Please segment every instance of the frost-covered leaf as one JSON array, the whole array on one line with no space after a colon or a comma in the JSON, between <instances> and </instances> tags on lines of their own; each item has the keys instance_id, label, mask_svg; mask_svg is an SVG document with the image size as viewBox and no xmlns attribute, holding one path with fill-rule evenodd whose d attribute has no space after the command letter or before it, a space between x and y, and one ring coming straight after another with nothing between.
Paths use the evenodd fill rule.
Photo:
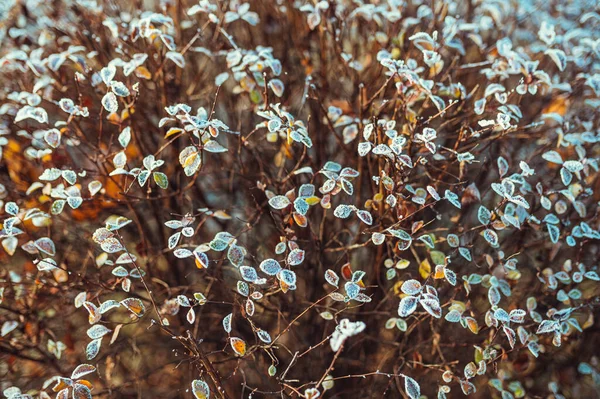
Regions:
<instances>
[{"instance_id":1,"label":"frost-covered leaf","mask_svg":"<svg viewBox=\"0 0 600 399\"><path fill-rule=\"evenodd\" d=\"M145 312L145 307L143 303L140 299L136 298L127 298L121 301L119 303L131 312L138 317L142 317Z\"/></svg>"},{"instance_id":2,"label":"frost-covered leaf","mask_svg":"<svg viewBox=\"0 0 600 399\"><path fill-rule=\"evenodd\" d=\"M71 379L74 380L80 379L82 377L95 371L96 371L96 367L93 366L88 364L82 364L78 366L77 366L73 372L72 371Z\"/></svg>"},{"instance_id":3,"label":"frost-covered leaf","mask_svg":"<svg viewBox=\"0 0 600 399\"><path fill-rule=\"evenodd\" d=\"M428 298L422 298L418 301L428 313L437 318L441 318L442 312L438 299Z\"/></svg>"},{"instance_id":4,"label":"frost-covered leaf","mask_svg":"<svg viewBox=\"0 0 600 399\"><path fill-rule=\"evenodd\" d=\"M105 110L110 113L113 113L117 111L119 107L118 102L116 96L113 92L109 92L103 97L101 102Z\"/></svg>"},{"instance_id":5,"label":"frost-covered leaf","mask_svg":"<svg viewBox=\"0 0 600 399\"><path fill-rule=\"evenodd\" d=\"M241 266L239 270L241 275L243 279L249 282L254 282L258 277L257 273L255 269L249 266Z\"/></svg>"},{"instance_id":6,"label":"frost-covered leaf","mask_svg":"<svg viewBox=\"0 0 600 399\"><path fill-rule=\"evenodd\" d=\"M421 292L422 288L421 284L419 281L415 280L408 280L403 283L403 284L401 288L402 292L408 295L415 295Z\"/></svg>"},{"instance_id":7,"label":"frost-covered leaf","mask_svg":"<svg viewBox=\"0 0 600 399\"><path fill-rule=\"evenodd\" d=\"M334 215L338 218L345 219L349 217L353 210L351 206L341 204L339 205L338 205L334 211Z\"/></svg>"},{"instance_id":8,"label":"frost-covered leaf","mask_svg":"<svg viewBox=\"0 0 600 399\"><path fill-rule=\"evenodd\" d=\"M564 71L567 65L567 58L563 50L557 49L547 49L544 53L550 56L550 57L554 62L557 66L560 71Z\"/></svg>"},{"instance_id":9,"label":"frost-covered leaf","mask_svg":"<svg viewBox=\"0 0 600 399\"><path fill-rule=\"evenodd\" d=\"M297 248L289 252L287 259L287 264L291 266L295 266L300 264L304 261L305 253L306 252L302 250Z\"/></svg>"},{"instance_id":10,"label":"frost-covered leaf","mask_svg":"<svg viewBox=\"0 0 600 399\"><path fill-rule=\"evenodd\" d=\"M184 68L185 66L185 60L182 54L178 52L172 51L170 51L165 54L166 58L168 58L180 68Z\"/></svg>"},{"instance_id":11,"label":"frost-covered leaf","mask_svg":"<svg viewBox=\"0 0 600 399\"><path fill-rule=\"evenodd\" d=\"M86 356L87 360L90 360L96 357L99 352L101 345L101 338L99 338L93 340L89 342L86 348Z\"/></svg>"},{"instance_id":12,"label":"frost-covered leaf","mask_svg":"<svg viewBox=\"0 0 600 399\"><path fill-rule=\"evenodd\" d=\"M401 299L398 309L398 315L401 317L406 317L413 313L416 309L418 300L418 298L413 296L407 296Z\"/></svg>"},{"instance_id":13,"label":"frost-covered leaf","mask_svg":"<svg viewBox=\"0 0 600 399\"><path fill-rule=\"evenodd\" d=\"M269 81L268 85L276 96L278 97L282 97L283 95L284 89L284 85L282 81L278 79L273 79Z\"/></svg>"},{"instance_id":14,"label":"frost-covered leaf","mask_svg":"<svg viewBox=\"0 0 600 399\"><path fill-rule=\"evenodd\" d=\"M339 277L333 270L329 269L325 272L325 279L328 283L337 288L339 283Z\"/></svg>"},{"instance_id":15,"label":"frost-covered leaf","mask_svg":"<svg viewBox=\"0 0 600 399\"><path fill-rule=\"evenodd\" d=\"M272 197L269 201L269 205L273 208L278 210L286 208L291 203L289 199L285 196L281 195L279 195Z\"/></svg>"},{"instance_id":16,"label":"frost-covered leaf","mask_svg":"<svg viewBox=\"0 0 600 399\"><path fill-rule=\"evenodd\" d=\"M281 271L281 265L276 260L272 259L267 259L263 261L262 261L259 267L260 267L261 271L270 276L273 276L277 274Z\"/></svg>"},{"instance_id":17,"label":"frost-covered leaf","mask_svg":"<svg viewBox=\"0 0 600 399\"><path fill-rule=\"evenodd\" d=\"M357 212L356 213L360 220L362 221L369 226L372 225L373 221L372 214L365 210L357 210Z\"/></svg>"},{"instance_id":18,"label":"frost-covered leaf","mask_svg":"<svg viewBox=\"0 0 600 399\"><path fill-rule=\"evenodd\" d=\"M209 386L205 381L201 380L193 380L191 385L192 387L192 392L196 399L209 399L210 397L210 390Z\"/></svg>"},{"instance_id":19,"label":"frost-covered leaf","mask_svg":"<svg viewBox=\"0 0 600 399\"><path fill-rule=\"evenodd\" d=\"M405 381L405 385L404 388L406 393L410 398L411 399L418 399L420 396L420 387L418 383L413 379L412 378L405 375L404 377Z\"/></svg>"}]
</instances>

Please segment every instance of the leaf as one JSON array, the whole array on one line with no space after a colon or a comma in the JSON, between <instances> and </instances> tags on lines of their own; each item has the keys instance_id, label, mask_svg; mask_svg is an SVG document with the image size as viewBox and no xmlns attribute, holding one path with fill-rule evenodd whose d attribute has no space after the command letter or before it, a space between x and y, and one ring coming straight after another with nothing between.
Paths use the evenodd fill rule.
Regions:
<instances>
[{"instance_id":1,"label":"leaf","mask_svg":"<svg viewBox=\"0 0 600 399\"><path fill-rule=\"evenodd\" d=\"M297 248L289 252L287 259L287 264L291 266L295 266L300 264L304 261L305 255L305 251Z\"/></svg>"},{"instance_id":2,"label":"leaf","mask_svg":"<svg viewBox=\"0 0 600 399\"><path fill-rule=\"evenodd\" d=\"M339 205L338 205L334 211L334 216L338 218L345 219L349 217L352 211L352 207L347 205L341 204Z\"/></svg>"},{"instance_id":3,"label":"leaf","mask_svg":"<svg viewBox=\"0 0 600 399\"><path fill-rule=\"evenodd\" d=\"M96 367L93 366L88 364L82 364L78 366L77 366L73 372L72 371L71 379L74 380L79 379L83 376L91 373L95 371L96 371Z\"/></svg>"},{"instance_id":4,"label":"leaf","mask_svg":"<svg viewBox=\"0 0 600 399\"><path fill-rule=\"evenodd\" d=\"M229 73L227 72L223 72L221 73L215 77L215 85L217 86L221 86L229 77Z\"/></svg>"},{"instance_id":5,"label":"leaf","mask_svg":"<svg viewBox=\"0 0 600 399\"><path fill-rule=\"evenodd\" d=\"M465 320L467 326L472 333L477 334L479 330L478 324L476 320L470 317L466 317Z\"/></svg>"},{"instance_id":6,"label":"leaf","mask_svg":"<svg viewBox=\"0 0 600 399\"><path fill-rule=\"evenodd\" d=\"M109 84L113 79L116 74L116 69L115 65L111 64L110 64L106 67L102 68L100 72L100 76L103 82L108 86Z\"/></svg>"},{"instance_id":7,"label":"leaf","mask_svg":"<svg viewBox=\"0 0 600 399\"><path fill-rule=\"evenodd\" d=\"M527 202L523 196L517 195L518 196L513 196L507 197L508 200L513 203L522 207L526 209L529 209L530 207L529 203Z\"/></svg>"},{"instance_id":8,"label":"leaf","mask_svg":"<svg viewBox=\"0 0 600 399\"><path fill-rule=\"evenodd\" d=\"M559 164L563 164L563 161L561 156L558 152L554 151L548 151L542 155L542 158L549 162Z\"/></svg>"},{"instance_id":9,"label":"leaf","mask_svg":"<svg viewBox=\"0 0 600 399\"><path fill-rule=\"evenodd\" d=\"M264 273L270 276L273 276L277 274L281 271L281 265L274 259L267 259L263 261L262 261L259 267Z\"/></svg>"},{"instance_id":10,"label":"leaf","mask_svg":"<svg viewBox=\"0 0 600 399\"><path fill-rule=\"evenodd\" d=\"M353 124L349 125L344 128L342 133L343 139L344 144L348 144L352 142L357 137L359 132L358 127L356 124Z\"/></svg>"},{"instance_id":11,"label":"leaf","mask_svg":"<svg viewBox=\"0 0 600 399\"><path fill-rule=\"evenodd\" d=\"M373 243L376 245L381 245L385 240L385 235L381 233L376 232L374 233L373 233L371 238Z\"/></svg>"},{"instance_id":12,"label":"leaf","mask_svg":"<svg viewBox=\"0 0 600 399\"><path fill-rule=\"evenodd\" d=\"M293 271L285 269L283 269L277 274L277 278L288 286L290 287L295 286L296 280L296 275Z\"/></svg>"},{"instance_id":13,"label":"leaf","mask_svg":"<svg viewBox=\"0 0 600 399\"><path fill-rule=\"evenodd\" d=\"M128 88L122 82L114 81L110 83L111 90L118 96L121 97L126 97L130 95L130 92Z\"/></svg>"},{"instance_id":14,"label":"leaf","mask_svg":"<svg viewBox=\"0 0 600 399\"><path fill-rule=\"evenodd\" d=\"M195 257L195 263L196 265L199 269L204 268L208 268L209 264L209 259L205 252L194 251L193 253Z\"/></svg>"},{"instance_id":15,"label":"leaf","mask_svg":"<svg viewBox=\"0 0 600 399\"><path fill-rule=\"evenodd\" d=\"M140 299L136 298L127 298L119 302L122 305L131 312L138 317L142 317L145 312L145 308L142 301Z\"/></svg>"},{"instance_id":16,"label":"leaf","mask_svg":"<svg viewBox=\"0 0 600 399\"><path fill-rule=\"evenodd\" d=\"M118 102L115 94L111 92L109 92L102 98L101 102L106 111L110 113L113 113L117 111L119 106L118 107Z\"/></svg>"},{"instance_id":17,"label":"leaf","mask_svg":"<svg viewBox=\"0 0 600 399\"><path fill-rule=\"evenodd\" d=\"M498 167L500 176L502 178L508 171L509 167L508 163L505 158L504 159L501 155L499 158L498 156L497 163Z\"/></svg>"},{"instance_id":18,"label":"leaf","mask_svg":"<svg viewBox=\"0 0 600 399\"><path fill-rule=\"evenodd\" d=\"M210 397L210 389L208 385L205 381L201 380L193 380L192 383L192 392L196 399L209 399Z\"/></svg>"},{"instance_id":19,"label":"leaf","mask_svg":"<svg viewBox=\"0 0 600 399\"><path fill-rule=\"evenodd\" d=\"M583 170L584 168L583 164L581 162L572 160L568 160L564 162L563 167L572 173L577 173Z\"/></svg>"},{"instance_id":20,"label":"leaf","mask_svg":"<svg viewBox=\"0 0 600 399\"><path fill-rule=\"evenodd\" d=\"M239 338L235 337L231 337L230 340L230 344L236 355L241 357L245 355L246 351L246 345L245 341Z\"/></svg>"},{"instance_id":21,"label":"leaf","mask_svg":"<svg viewBox=\"0 0 600 399\"><path fill-rule=\"evenodd\" d=\"M98 324L91 327L87 330L87 334L90 339L96 339L101 338L112 331L103 325L102 324Z\"/></svg>"},{"instance_id":22,"label":"leaf","mask_svg":"<svg viewBox=\"0 0 600 399\"><path fill-rule=\"evenodd\" d=\"M372 225L373 221L372 215L367 211L365 210L358 210L356 213L360 220L362 221L369 226Z\"/></svg>"},{"instance_id":23,"label":"leaf","mask_svg":"<svg viewBox=\"0 0 600 399\"><path fill-rule=\"evenodd\" d=\"M278 79L273 79L269 81L268 85L276 96L278 97L282 97L284 90L284 85L282 81Z\"/></svg>"},{"instance_id":24,"label":"leaf","mask_svg":"<svg viewBox=\"0 0 600 399\"><path fill-rule=\"evenodd\" d=\"M49 129L51 130L47 130L44 134L44 139L49 146L53 148L57 148L60 144L61 138L61 133L59 130L55 129Z\"/></svg>"},{"instance_id":25,"label":"leaf","mask_svg":"<svg viewBox=\"0 0 600 399\"><path fill-rule=\"evenodd\" d=\"M90 191L90 195L93 196L99 192L102 188L102 184L100 181L94 180L88 184L88 190Z\"/></svg>"},{"instance_id":26,"label":"leaf","mask_svg":"<svg viewBox=\"0 0 600 399\"><path fill-rule=\"evenodd\" d=\"M431 273L431 265L428 259L425 259L420 263L419 268L419 273L423 279L428 278Z\"/></svg>"},{"instance_id":27,"label":"leaf","mask_svg":"<svg viewBox=\"0 0 600 399\"><path fill-rule=\"evenodd\" d=\"M337 288L339 283L339 277L333 270L329 269L325 272L325 280L331 285Z\"/></svg>"},{"instance_id":28,"label":"leaf","mask_svg":"<svg viewBox=\"0 0 600 399\"><path fill-rule=\"evenodd\" d=\"M554 61L558 68L561 72L566 68L567 62L567 58L563 50L557 49L546 49L545 54L549 55L552 60Z\"/></svg>"},{"instance_id":29,"label":"leaf","mask_svg":"<svg viewBox=\"0 0 600 399\"><path fill-rule=\"evenodd\" d=\"M438 300L431 298L423 298L419 300L419 302L428 313L437 318L440 318L442 314L442 311Z\"/></svg>"},{"instance_id":30,"label":"leaf","mask_svg":"<svg viewBox=\"0 0 600 399\"><path fill-rule=\"evenodd\" d=\"M486 229L483 233L483 236L488 243L494 247L498 246L498 236L496 232L490 229Z\"/></svg>"},{"instance_id":31,"label":"leaf","mask_svg":"<svg viewBox=\"0 0 600 399\"><path fill-rule=\"evenodd\" d=\"M192 308L190 308L186 315L186 317L187 321L191 324L194 324L195 318L196 320L196 315L194 309Z\"/></svg>"},{"instance_id":32,"label":"leaf","mask_svg":"<svg viewBox=\"0 0 600 399\"><path fill-rule=\"evenodd\" d=\"M221 146L217 141L213 140L210 140L205 143L204 142L203 148L204 150L212 153L223 153L228 151L226 147Z\"/></svg>"},{"instance_id":33,"label":"leaf","mask_svg":"<svg viewBox=\"0 0 600 399\"><path fill-rule=\"evenodd\" d=\"M545 320L540 323L540 324L536 332L536 334L540 334L553 332L557 330L558 330L559 326L558 322L553 320Z\"/></svg>"},{"instance_id":34,"label":"leaf","mask_svg":"<svg viewBox=\"0 0 600 399\"><path fill-rule=\"evenodd\" d=\"M444 270L444 275L446 279L451 285L455 286L457 282L457 278L455 273L447 267L445 267Z\"/></svg>"},{"instance_id":35,"label":"leaf","mask_svg":"<svg viewBox=\"0 0 600 399\"><path fill-rule=\"evenodd\" d=\"M19 324L18 322L13 320L9 320L4 322L1 329L0 330L0 336L4 337L17 328Z\"/></svg>"},{"instance_id":36,"label":"leaf","mask_svg":"<svg viewBox=\"0 0 600 399\"><path fill-rule=\"evenodd\" d=\"M347 295L349 299L353 299L357 297L357 296L360 292L360 287L357 283L350 281L351 282L346 282L344 287Z\"/></svg>"},{"instance_id":37,"label":"leaf","mask_svg":"<svg viewBox=\"0 0 600 399\"><path fill-rule=\"evenodd\" d=\"M47 112L44 108L38 107L34 107L27 105L18 111L14 121L16 123L29 118L33 119L40 123L48 123L48 117Z\"/></svg>"},{"instance_id":38,"label":"leaf","mask_svg":"<svg viewBox=\"0 0 600 399\"><path fill-rule=\"evenodd\" d=\"M263 330L257 330L256 332L260 340L268 344L272 343L272 339L269 333Z\"/></svg>"},{"instance_id":39,"label":"leaf","mask_svg":"<svg viewBox=\"0 0 600 399\"><path fill-rule=\"evenodd\" d=\"M458 195L449 190L447 190L446 189L444 198L457 208L461 210L461 203L459 198Z\"/></svg>"},{"instance_id":40,"label":"leaf","mask_svg":"<svg viewBox=\"0 0 600 399\"><path fill-rule=\"evenodd\" d=\"M560 173L561 179L564 185L567 186L571 183L573 177L570 171L564 167L560 169Z\"/></svg>"},{"instance_id":41,"label":"leaf","mask_svg":"<svg viewBox=\"0 0 600 399\"><path fill-rule=\"evenodd\" d=\"M404 387L407 394L411 399L418 399L420 396L420 387L418 383L413 379L411 377L405 376L404 375L405 381L405 387Z\"/></svg>"},{"instance_id":42,"label":"leaf","mask_svg":"<svg viewBox=\"0 0 600 399\"><path fill-rule=\"evenodd\" d=\"M89 387L83 384L79 383L75 383L73 386L73 393L72 395L73 399L92 399L92 396L91 391Z\"/></svg>"},{"instance_id":43,"label":"leaf","mask_svg":"<svg viewBox=\"0 0 600 399\"><path fill-rule=\"evenodd\" d=\"M454 322L452 323L459 322L462 316L460 312L456 310L452 310L445 315L445 319L449 322Z\"/></svg>"},{"instance_id":44,"label":"leaf","mask_svg":"<svg viewBox=\"0 0 600 399\"><path fill-rule=\"evenodd\" d=\"M190 257L193 255L193 252L185 248L177 248L173 253L176 257L181 259L185 258Z\"/></svg>"},{"instance_id":45,"label":"leaf","mask_svg":"<svg viewBox=\"0 0 600 399\"><path fill-rule=\"evenodd\" d=\"M488 297L490 304L494 306L498 304L500 302L501 298L500 292L499 292L498 288L494 287L490 287L488 291Z\"/></svg>"},{"instance_id":46,"label":"leaf","mask_svg":"<svg viewBox=\"0 0 600 399\"><path fill-rule=\"evenodd\" d=\"M86 356L87 360L90 360L96 357L99 352L101 345L101 338L97 338L99 339L95 339L90 342L89 343L86 348Z\"/></svg>"},{"instance_id":47,"label":"leaf","mask_svg":"<svg viewBox=\"0 0 600 399\"><path fill-rule=\"evenodd\" d=\"M470 261L472 260L472 257L469 249L464 247L459 247L459 249L458 249L461 256L467 260Z\"/></svg>"},{"instance_id":48,"label":"leaf","mask_svg":"<svg viewBox=\"0 0 600 399\"><path fill-rule=\"evenodd\" d=\"M273 208L279 210L286 208L291 203L289 199L285 196L281 195L279 195L272 197L269 201L269 205Z\"/></svg>"},{"instance_id":49,"label":"leaf","mask_svg":"<svg viewBox=\"0 0 600 399\"><path fill-rule=\"evenodd\" d=\"M308 211L309 207L309 206L305 198L299 197L294 202L294 207L295 211L301 215L306 215Z\"/></svg>"},{"instance_id":50,"label":"leaf","mask_svg":"<svg viewBox=\"0 0 600 399\"><path fill-rule=\"evenodd\" d=\"M167 132L164 137L165 139L173 135L183 132L183 129L174 127L171 127Z\"/></svg>"},{"instance_id":51,"label":"leaf","mask_svg":"<svg viewBox=\"0 0 600 399\"><path fill-rule=\"evenodd\" d=\"M178 52L172 51L170 51L165 54L166 57L175 63L178 67L183 68L185 67L185 60L183 56L183 55Z\"/></svg>"},{"instance_id":52,"label":"leaf","mask_svg":"<svg viewBox=\"0 0 600 399\"><path fill-rule=\"evenodd\" d=\"M34 245L38 250L47 254L51 256L54 256L56 252L55 246L53 241L50 238L44 237L35 241Z\"/></svg>"},{"instance_id":53,"label":"leaf","mask_svg":"<svg viewBox=\"0 0 600 399\"><path fill-rule=\"evenodd\" d=\"M119 143L123 148L127 147L131 139L131 129L128 125L119 135L118 139Z\"/></svg>"},{"instance_id":54,"label":"leaf","mask_svg":"<svg viewBox=\"0 0 600 399\"><path fill-rule=\"evenodd\" d=\"M155 182L159 187L163 189L167 189L168 187L168 179L166 175L164 173L160 172L153 172L153 177Z\"/></svg>"},{"instance_id":55,"label":"leaf","mask_svg":"<svg viewBox=\"0 0 600 399\"><path fill-rule=\"evenodd\" d=\"M241 266L239 270L241 275L243 279L249 282L253 282L259 278L255 269L249 266Z\"/></svg>"},{"instance_id":56,"label":"leaf","mask_svg":"<svg viewBox=\"0 0 600 399\"><path fill-rule=\"evenodd\" d=\"M426 244L426 246L427 246L432 249L436 246L435 245L430 235L426 234L427 235L423 235L417 238L419 240Z\"/></svg>"},{"instance_id":57,"label":"leaf","mask_svg":"<svg viewBox=\"0 0 600 399\"><path fill-rule=\"evenodd\" d=\"M227 257L232 264L236 266L240 266L244 260L245 255L244 250L239 246L234 244L229 247L227 254Z\"/></svg>"},{"instance_id":58,"label":"leaf","mask_svg":"<svg viewBox=\"0 0 600 399\"><path fill-rule=\"evenodd\" d=\"M100 314L104 314L110 310L116 308L120 307L120 303L115 300L108 300L104 302L103 302L98 309L98 310Z\"/></svg>"},{"instance_id":59,"label":"leaf","mask_svg":"<svg viewBox=\"0 0 600 399\"><path fill-rule=\"evenodd\" d=\"M509 343L511 347L511 349L513 349L516 341L516 335L514 331L510 328L506 326L503 326L503 330L509 341Z\"/></svg>"},{"instance_id":60,"label":"leaf","mask_svg":"<svg viewBox=\"0 0 600 399\"><path fill-rule=\"evenodd\" d=\"M417 305L417 297L411 296L406 296L400 301L398 309L398 315L401 317L406 317L413 313L416 309Z\"/></svg>"},{"instance_id":61,"label":"leaf","mask_svg":"<svg viewBox=\"0 0 600 399\"><path fill-rule=\"evenodd\" d=\"M224 330L229 334L231 331L231 324L232 314L230 313L224 318L222 323L223 325Z\"/></svg>"},{"instance_id":62,"label":"leaf","mask_svg":"<svg viewBox=\"0 0 600 399\"><path fill-rule=\"evenodd\" d=\"M419 281L412 279L414 280L408 280L404 282L401 288L402 292L408 295L415 295L421 292L422 288L421 284Z\"/></svg>"},{"instance_id":63,"label":"leaf","mask_svg":"<svg viewBox=\"0 0 600 399\"><path fill-rule=\"evenodd\" d=\"M558 241L560 237L560 230L558 226L551 224L547 224L546 226L549 234L551 242L556 244Z\"/></svg>"}]
</instances>

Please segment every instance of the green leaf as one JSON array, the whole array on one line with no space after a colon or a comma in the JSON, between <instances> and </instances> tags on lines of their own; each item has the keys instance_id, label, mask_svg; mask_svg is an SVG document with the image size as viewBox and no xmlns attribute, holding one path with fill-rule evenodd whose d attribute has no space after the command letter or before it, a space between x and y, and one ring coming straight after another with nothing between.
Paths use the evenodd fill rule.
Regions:
<instances>
[{"instance_id":1,"label":"green leaf","mask_svg":"<svg viewBox=\"0 0 600 399\"><path fill-rule=\"evenodd\" d=\"M154 180L159 187L163 189L167 189L168 185L168 179L166 175L164 173L160 172L153 172L153 176Z\"/></svg>"}]
</instances>

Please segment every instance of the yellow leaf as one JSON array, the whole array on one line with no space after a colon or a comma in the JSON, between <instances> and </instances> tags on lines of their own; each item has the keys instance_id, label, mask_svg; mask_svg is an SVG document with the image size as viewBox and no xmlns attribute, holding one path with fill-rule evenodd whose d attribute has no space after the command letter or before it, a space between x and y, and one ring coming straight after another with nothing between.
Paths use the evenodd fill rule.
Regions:
<instances>
[{"instance_id":1,"label":"yellow leaf","mask_svg":"<svg viewBox=\"0 0 600 399\"><path fill-rule=\"evenodd\" d=\"M475 334L477 334L479 329L477 321L475 319L468 317L466 320L468 328Z\"/></svg>"},{"instance_id":2,"label":"yellow leaf","mask_svg":"<svg viewBox=\"0 0 600 399\"><path fill-rule=\"evenodd\" d=\"M407 268L410 264L410 261L406 259L400 259L396 264L396 269L402 270Z\"/></svg>"},{"instance_id":3,"label":"yellow leaf","mask_svg":"<svg viewBox=\"0 0 600 399\"><path fill-rule=\"evenodd\" d=\"M165 139L171 136L179 133L183 131L183 129L179 128L170 128L167 132L164 137Z\"/></svg>"},{"instance_id":4,"label":"yellow leaf","mask_svg":"<svg viewBox=\"0 0 600 399\"><path fill-rule=\"evenodd\" d=\"M430 275L432 268L431 270L431 265L428 259L424 259L420 264L419 268L419 272L422 278L426 278Z\"/></svg>"},{"instance_id":5,"label":"yellow leaf","mask_svg":"<svg viewBox=\"0 0 600 399\"><path fill-rule=\"evenodd\" d=\"M283 293L287 293L289 289L289 287L285 282L281 281L279 281L279 283Z\"/></svg>"},{"instance_id":6,"label":"yellow leaf","mask_svg":"<svg viewBox=\"0 0 600 399\"><path fill-rule=\"evenodd\" d=\"M231 216L224 211L223 210L219 210L214 212L213 216L219 219L226 220L228 220L232 218Z\"/></svg>"},{"instance_id":7,"label":"yellow leaf","mask_svg":"<svg viewBox=\"0 0 600 399\"><path fill-rule=\"evenodd\" d=\"M304 216L295 212L293 214L293 218L297 225L301 227L306 227L307 225L307 218Z\"/></svg>"},{"instance_id":8,"label":"yellow leaf","mask_svg":"<svg viewBox=\"0 0 600 399\"><path fill-rule=\"evenodd\" d=\"M149 70L145 67L144 66L140 66L136 68L135 73L136 77L146 79L148 80L151 79L151 74Z\"/></svg>"},{"instance_id":9,"label":"yellow leaf","mask_svg":"<svg viewBox=\"0 0 600 399\"><path fill-rule=\"evenodd\" d=\"M239 338L235 337L231 337L230 339L230 343L233 349L238 356L244 356L246 352L246 345L245 341Z\"/></svg>"},{"instance_id":10,"label":"yellow leaf","mask_svg":"<svg viewBox=\"0 0 600 399\"><path fill-rule=\"evenodd\" d=\"M401 287L403 283L403 281L397 281L394 285L393 287L394 293L396 296L400 296L402 294L401 289Z\"/></svg>"},{"instance_id":11,"label":"yellow leaf","mask_svg":"<svg viewBox=\"0 0 600 399\"><path fill-rule=\"evenodd\" d=\"M183 165L181 165L185 168L193 164L198 156L198 153L192 153L192 154L188 156L185 160Z\"/></svg>"},{"instance_id":12,"label":"yellow leaf","mask_svg":"<svg viewBox=\"0 0 600 399\"><path fill-rule=\"evenodd\" d=\"M321 199L315 196L312 196L305 199L308 205L315 205L319 203Z\"/></svg>"},{"instance_id":13,"label":"yellow leaf","mask_svg":"<svg viewBox=\"0 0 600 399\"><path fill-rule=\"evenodd\" d=\"M442 279L445 277L444 272L444 270L445 266L441 265L437 265L435 269L434 279Z\"/></svg>"}]
</instances>

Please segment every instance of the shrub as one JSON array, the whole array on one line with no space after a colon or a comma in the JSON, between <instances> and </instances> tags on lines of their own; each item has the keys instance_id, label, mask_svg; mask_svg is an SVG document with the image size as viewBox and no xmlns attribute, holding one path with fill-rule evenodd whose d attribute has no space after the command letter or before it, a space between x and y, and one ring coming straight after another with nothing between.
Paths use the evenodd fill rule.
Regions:
<instances>
[{"instance_id":1,"label":"shrub","mask_svg":"<svg viewBox=\"0 0 600 399\"><path fill-rule=\"evenodd\" d=\"M55 1L49 2L9 0L0 3L0 148L1 152L0 381L6 398L177 397L346 397L502 397L593 397L599 394L598 327L599 191L600 13L587 1L293 1Z\"/></svg>"}]
</instances>

